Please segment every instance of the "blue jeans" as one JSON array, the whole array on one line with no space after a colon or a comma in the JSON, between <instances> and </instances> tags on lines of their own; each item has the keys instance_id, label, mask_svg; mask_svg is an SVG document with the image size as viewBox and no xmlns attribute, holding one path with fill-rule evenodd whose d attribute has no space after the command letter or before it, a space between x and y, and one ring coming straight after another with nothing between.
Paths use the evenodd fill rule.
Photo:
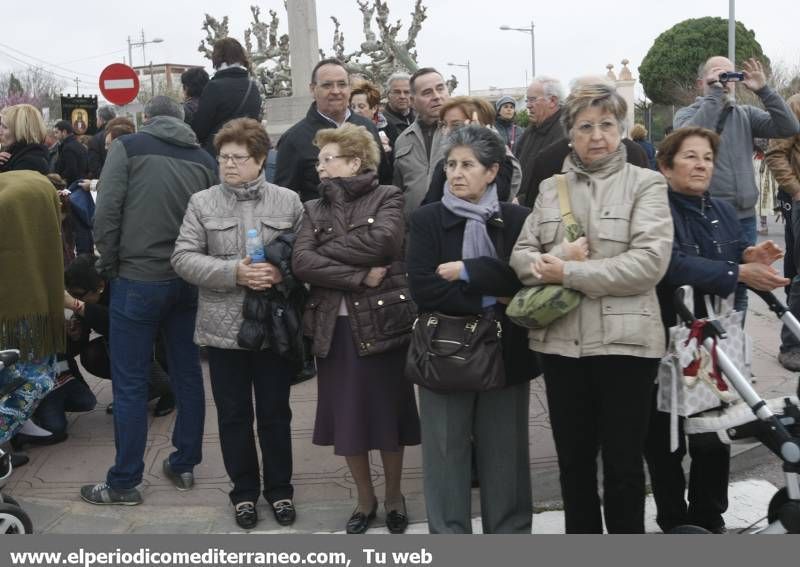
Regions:
<instances>
[{"instance_id":1,"label":"blue jeans","mask_svg":"<svg viewBox=\"0 0 800 567\"><path fill-rule=\"evenodd\" d=\"M87 412L94 409L97 401L94 394L82 377L77 376L66 384L49 393L41 402L35 412L34 416L39 426L53 433L61 433L66 431L68 424L66 412Z\"/></svg>"},{"instance_id":2,"label":"blue jeans","mask_svg":"<svg viewBox=\"0 0 800 567\"><path fill-rule=\"evenodd\" d=\"M740 219L741 233L741 241L747 246L751 246L756 244L757 236L757 220L755 214L754 216ZM737 287L734 300L734 309L738 311L742 311L746 313L748 306L748 291L745 284L740 283Z\"/></svg>"},{"instance_id":3,"label":"blue jeans","mask_svg":"<svg viewBox=\"0 0 800 567\"><path fill-rule=\"evenodd\" d=\"M147 438L147 401L153 349L158 332L162 330L165 338L170 381L176 400L177 413L172 440L176 450L169 458L172 469L177 473L189 472L202 460L202 440L205 411L204 389L198 349L193 340L197 307L197 289L180 279L154 282L146 282L117 278L111 282L110 319L110 342L116 454L115 464L108 472L107 481L114 489L131 489L141 482L144 466L143 460Z\"/></svg>"}]
</instances>

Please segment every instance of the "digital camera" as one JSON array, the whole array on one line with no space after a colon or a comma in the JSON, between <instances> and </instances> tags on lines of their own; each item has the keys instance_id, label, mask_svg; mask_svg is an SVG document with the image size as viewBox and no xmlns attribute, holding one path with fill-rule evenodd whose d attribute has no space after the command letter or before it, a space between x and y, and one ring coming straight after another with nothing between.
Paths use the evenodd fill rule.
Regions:
<instances>
[{"instance_id":1,"label":"digital camera","mask_svg":"<svg viewBox=\"0 0 800 567\"><path fill-rule=\"evenodd\" d=\"M738 72L732 71L730 72L724 72L720 74L719 79L721 83L742 81L745 79L744 72Z\"/></svg>"}]
</instances>

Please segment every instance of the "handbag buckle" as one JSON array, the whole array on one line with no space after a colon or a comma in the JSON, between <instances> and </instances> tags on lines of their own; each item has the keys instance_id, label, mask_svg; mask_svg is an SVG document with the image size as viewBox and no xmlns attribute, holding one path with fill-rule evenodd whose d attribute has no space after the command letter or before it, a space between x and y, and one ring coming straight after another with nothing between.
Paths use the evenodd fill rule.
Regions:
<instances>
[{"instance_id":1,"label":"handbag buckle","mask_svg":"<svg viewBox=\"0 0 800 567\"><path fill-rule=\"evenodd\" d=\"M476 330L478 325L476 321L470 321L470 322L466 324L465 329L467 330L471 333L475 333Z\"/></svg>"},{"instance_id":2,"label":"handbag buckle","mask_svg":"<svg viewBox=\"0 0 800 567\"><path fill-rule=\"evenodd\" d=\"M434 317L430 317L428 320L427 325L428 327L433 326L437 326L438 324L438 318Z\"/></svg>"}]
</instances>

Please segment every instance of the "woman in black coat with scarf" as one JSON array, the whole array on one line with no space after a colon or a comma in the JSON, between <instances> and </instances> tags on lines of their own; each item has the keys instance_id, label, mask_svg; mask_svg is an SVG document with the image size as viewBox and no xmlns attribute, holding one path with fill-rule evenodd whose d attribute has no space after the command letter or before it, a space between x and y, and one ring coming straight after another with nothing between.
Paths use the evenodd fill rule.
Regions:
<instances>
[{"instance_id":1,"label":"woman in black coat with scarf","mask_svg":"<svg viewBox=\"0 0 800 567\"><path fill-rule=\"evenodd\" d=\"M531 501L528 444L529 381L539 373L534 354L527 348L527 331L511 323L505 315L505 305L522 286L508 263L510 254L529 211L523 207L499 202L495 182L500 165L506 154L504 143L495 132L476 124L455 130L448 138L445 150L445 164L448 180L441 202L426 205L412 214L407 265L412 296L421 312L437 311L449 315L466 315L492 312L502 325L506 386L500 389L478 392L440 393L420 387L420 413L422 428L424 487L430 533L471 533L471 454L474 447L481 487L481 509L484 533L531 533Z\"/></svg>"}]
</instances>

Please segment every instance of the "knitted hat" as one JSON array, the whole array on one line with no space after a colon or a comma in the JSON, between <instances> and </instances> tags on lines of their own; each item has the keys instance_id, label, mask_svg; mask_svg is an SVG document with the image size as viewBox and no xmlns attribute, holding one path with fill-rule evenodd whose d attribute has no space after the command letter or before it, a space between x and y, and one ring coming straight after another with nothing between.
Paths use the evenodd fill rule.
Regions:
<instances>
[{"instance_id":1,"label":"knitted hat","mask_svg":"<svg viewBox=\"0 0 800 567\"><path fill-rule=\"evenodd\" d=\"M498 112L504 104L509 104L509 103L513 104L516 109L516 102L514 98L510 96L506 95L497 100L495 104L496 110Z\"/></svg>"}]
</instances>

